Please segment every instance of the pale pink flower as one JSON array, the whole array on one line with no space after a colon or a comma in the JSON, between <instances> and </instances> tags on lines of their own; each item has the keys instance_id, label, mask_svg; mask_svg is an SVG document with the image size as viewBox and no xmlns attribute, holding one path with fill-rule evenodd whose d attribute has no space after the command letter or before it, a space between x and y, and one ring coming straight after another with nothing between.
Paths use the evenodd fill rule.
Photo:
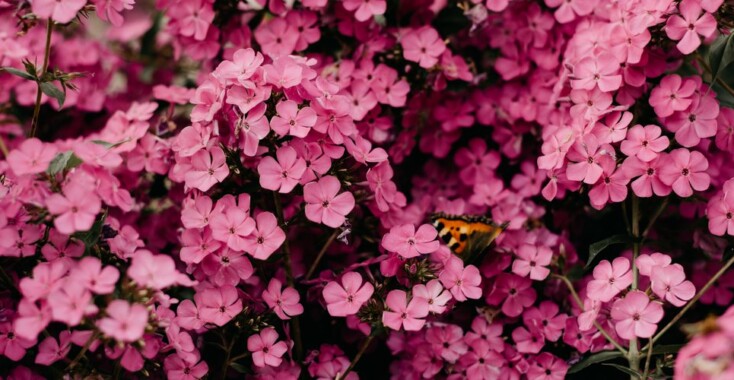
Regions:
<instances>
[{"instance_id":1,"label":"pale pink flower","mask_svg":"<svg viewBox=\"0 0 734 380\"><path fill-rule=\"evenodd\" d=\"M303 313L303 306L299 303L300 299L299 293L293 287L287 287L283 290L281 281L273 277L270 281L267 289L263 291L262 296L263 299L270 308L273 309L277 316L283 320L288 320L290 317L299 315Z\"/></svg>"},{"instance_id":2,"label":"pale pink flower","mask_svg":"<svg viewBox=\"0 0 734 380\"><path fill-rule=\"evenodd\" d=\"M197 298L197 303L200 319L205 322L214 324L218 326L223 326L243 310L242 302L235 287L230 285L226 285L218 288L210 288L201 291L201 297Z\"/></svg>"},{"instance_id":3,"label":"pale pink flower","mask_svg":"<svg viewBox=\"0 0 734 380\"><path fill-rule=\"evenodd\" d=\"M430 312L439 314L444 312L446 308L446 304L452 299L451 293L442 286L439 280L429 280L426 284L418 284L413 287L412 291L413 297L424 299L428 305Z\"/></svg>"},{"instance_id":4,"label":"pale pink flower","mask_svg":"<svg viewBox=\"0 0 734 380\"><path fill-rule=\"evenodd\" d=\"M109 304L105 310L107 317L103 318L97 322L97 325L104 334L121 342L132 342L136 341L142 337L148 322L148 312L144 306L136 303L131 304L123 300L114 300Z\"/></svg>"},{"instance_id":5,"label":"pale pink flower","mask_svg":"<svg viewBox=\"0 0 734 380\"><path fill-rule=\"evenodd\" d=\"M72 181L65 184L62 188L63 194L55 193L49 196L46 200L46 205L50 213L57 216L54 220L54 224L58 231L64 234L70 235L77 231L86 231L90 229L94 223L97 215L101 209L101 200L93 190L81 183Z\"/></svg>"},{"instance_id":6,"label":"pale pink flower","mask_svg":"<svg viewBox=\"0 0 734 380\"><path fill-rule=\"evenodd\" d=\"M438 59L446 49L445 43L441 39L441 37L435 29L428 26L418 29L410 30L402 37L400 42L403 48L403 55L406 60L416 62L422 67L427 69L432 67L438 63Z\"/></svg>"},{"instance_id":7,"label":"pale pink flower","mask_svg":"<svg viewBox=\"0 0 734 380\"><path fill-rule=\"evenodd\" d=\"M587 297L594 300L605 302L609 301L620 292L628 287L632 282L632 275L630 263L628 259L623 257L617 257L611 263L607 260L603 260L597 264L593 271L593 275L594 279L587 284Z\"/></svg>"},{"instance_id":8,"label":"pale pink flower","mask_svg":"<svg viewBox=\"0 0 734 380\"><path fill-rule=\"evenodd\" d=\"M268 327L261 331L260 333L251 335L248 339L247 344L247 348L252 354L253 363L258 367L263 367L267 366L274 367L278 367L282 361L282 356L287 350L287 346L285 342L281 341L276 343L278 336L278 334L273 327Z\"/></svg>"},{"instance_id":9,"label":"pale pink flower","mask_svg":"<svg viewBox=\"0 0 734 380\"><path fill-rule=\"evenodd\" d=\"M541 281L549 275L550 271L547 267L551 262L554 253L548 247L528 244L522 244L517 250L516 255L518 256L513 262L512 269L513 273L517 274L524 277L529 276L532 280Z\"/></svg>"},{"instance_id":10,"label":"pale pink flower","mask_svg":"<svg viewBox=\"0 0 734 380\"><path fill-rule=\"evenodd\" d=\"M363 283L361 275L354 272L348 272L343 275L340 283L333 281L329 282L324 288L322 292L324 298L327 304L327 309L330 315L339 317L356 314L364 303L368 301L374 292L374 288L372 284L368 282Z\"/></svg>"},{"instance_id":11,"label":"pale pink flower","mask_svg":"<svg viewBox=\"0 0 734 380\"><path fill-rule=\"evenodd\" d=\"M428 305L424 299L415 297L408 301L408 297L406 292L401 290L393 290L388 293L385 303L388 310L383 312L382 321L385 326L395 330L399 330L403 328L407 331L419 331L425 324L425 317L428 315L429 309Z\"/></svg>"},{"instance_id":12,"label":"pale pink flower","mask_svg":"<svg viewBox=\"0 0 734 380\"><path fill-rule=\"evenodd\" d=\"M70 22L77 16L77 12L83 8L86 4L86 0L63 0L59 1L55 0L33 0L31 4L33 13L39 18L48 19L52 19L58 23L65 24Z\"/></svg>"},{"instance_id":13,"label":"pale pink flower","mask_svg":"<svg viewBox=\"0 0 734 380\"><path fill-rule=\"evenodd\" d=\"M198 189L202 191L206 191L216 184L223 181L229 174L229 169L227 165L224 153L220 147L216 146L209 150L203 149L192 156L191 161L191 168L184 175L186 186Z\"/></svg>"},{"instance_id":14,"label":"pale pink flower","mask_svg":"<svg viewBox=\"0 0 734 380\"><path fill-rule=\"evenodd\" d=\"M286 238L285 232L278 226L278 222L276 216L269 212L261 212L255 217L256 223L255 229L245 238L246 250L254 258L262 260L266 260L282 245Z\"/></svg>"},{"instance_id":15,"label":"pale pink flower","mask_svg":"<svg viewBox=\"0 0 734 380\"><path fill-rule=\"evenodd\" d=\"M343 3L344 8L350 11L355 11L355 19L362 22L367 21L375 15L380 15L385 13L387 6L386 0L345 0Z\"/></svg>"},{"instance_id":16,"label":"pale pink flower","mask_svg":"<svg viewBox=\"0 0 734 380\"><path fill-rule=\"evenodd\" d=\"M683 267L679 264L666 265L668 266L655 267L652 269L651 282L651 287L654 293L659 297L667 301L676 306L681 307L695 295L696 288L691 281L685 280L685 275Z\"/></svg>"},{"instance_id":17,"label":"pale pink flower","mask_svg":"<svg viewBox=\"0 0 734 380\"><path fill-rule=\"evenodd\" d=\"M643 162L649 162L656 158L660 152L666 149L669 145L669 139L665 136L661 136L662 132L661 128L655 125L648 125L643 127L642 125L636 125L629 129L625 140L621 144L621 151L628 156L635 156Z\"/></svg>"},{"instance_id":18,"label":"pale pink flower","mask_svg":"<svg viewBox=\"0 0 734 380\"><path fill-rule=\"evenodd\" d=\"M416 232L414 224L406 224L397 226L391 228L390 232L384 235L382 239L381 246L388 251L394 252L406 259L420 256L422 254L428 254L436 251L440 247L437 238L438 233L432 225L426 224L421 225Z\"/></svg>"},{"instance_id":19,"label":"pale pink flower","mask_svg":"<svg viewBox=\"0 0 734 380\"><path fill-rule=\"evenodd\" d=\"M708 162L703 154L697 151L690 151L684 148L672 150L672 152L667 156L666 163L660 167L660 178L662 182L671 187L676 194L681 197L688 197L692 195L694 190L699 191L704 191L709 187L711 179L709 175L706 171L709 167Z\"/></svg>"},{"instance_id":20,"label":"pale pink flower","mask_svg":"<svg viewBox=\"0 0 734 380\"><path fill-rule=\"evenodd\" d=\"M300 158L294 148L286 146L279 148L276 152L277 160L269 156L263 158L258 165L257 169L260 176L260 185L264 188L269 190L278 191L281 193L289 193L298 184L299 180L306 170L306 164L304 158Z\"/></svg>"},{"instance_id":21,"label":"pale pink flower","mask_svg":"<svg viewBox=\"0 0 734 380\"><path fill-rule=\"evenodd\" d=\"M355 205L355 200L353 195L348 191L338 194L341 186L339 180L333 176L325 176L317 181L308 183L304 187L305 214L308 219L316 223L322 223L335 229L345 223L346 215L351 212Z\"/></svg>"},{"instance_id":22,"label":"pale pink flower","mask_svg":"<svg viewBox=\"0 0 734 380\"><path fill-rule=\"evenodd\" d=\"M701 44L701 37L708 38L716 32L717 23L713 16L707 12L702 12L701 4L699 0L682 0L678 7L680 15L672 15L667 21L665 28L668 37L679 42L676 46L681 53L685 54L689 54L696 50Z\"/></svg>"},{"instance_id":23,"label":"pale pink flower","mask_svg":"<svg viewBox=\"0 0 734 380\"><path fill-rule=\"evenodd\" d=\"M281 136L290 135L296 137L306 137L311 129L316 123L317 117L316 113L312 108L307 106L299 109L298 103L290 100L284 100L279 102L276 106L277 115L270 120L270 125L273 130Z\"/></svg>"},{"instance_id":24,"label":"pale pink flower","mask_svg":"<svg viewBox=\"0 0 734 380\"><path fill-rule=\"evenodd\" d=\"M643 338L651 338L657 329L657 324L662 319L664 314L662 306L659 302L651 302L647 294L639 290L635 290L628 293L625 297L614 302L611 312L611 317L614 322L616 332L621 338L629 340L636 337Z\"/></svg>"},{"instance_id":25,"label":"pale pink flower","mask_svg":"<svg viewBox=\"0 0 734 380\"><path fill-rule=\"evenodd\" d=\"M31 138L24 141L18 148L11 151L7 157L7 161L15 175L34 174L41 173L47 170L49 165L56 155L59 150L53 145L49 144L45 144L36 138Z\"/></svg>"}]
</instances>

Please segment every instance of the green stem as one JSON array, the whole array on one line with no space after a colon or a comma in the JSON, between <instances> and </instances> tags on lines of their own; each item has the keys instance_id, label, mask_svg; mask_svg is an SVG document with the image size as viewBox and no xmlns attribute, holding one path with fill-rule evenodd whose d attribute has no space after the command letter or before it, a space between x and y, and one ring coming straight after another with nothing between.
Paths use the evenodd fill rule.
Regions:
<instances>
[{"instance_id":1,"label":"green stem","mask_svg":"<svg viewBox=\"0 0 734 380\"><path fill-rule=\"evenodd\" d=\"M595 320L594 325L597 329L621 354L627 357L628 353L603 327L599 322ZM551 276L561 280L561 281L565 283L573 297L579 308L584 312L584 306L582 301L580 297L574 288L572 282L566 277L561 275L553 274Z\"/></svg>"},{"instance_id":2,"label":"green stem","mask_svg":"<svg viewBox=\"0 0 734 380\"><path fill-rule=\"evenodd\" d=\"M315 260L307 272L304 279L305 281L309 280L314 273L325 253L330 246L336 238L338 236L339 230L335 229L321 249L317 255Z\"/></svg>"},{"instance_id":3,"label":"green stem","mask_svg":"<svg viewBox=\"0 0 734 380\"><path fill-rule=\"evenodd\" d=\"M648 223L646 227L643 231L641 235L641 238L646 238L649 232L656 221L668 205L668 199L669 201L668 197L664 198L660 205Z\"/></svg>"},{"instance_id":4,"label":"green stem","mask_svg":"<svg viewBox=\"0 0 734 380\"><path fill-rule=\"evenodd\" d=\"M347 378L347 376L353 369L361 358L368 347L374 338L374 333L371 333L363 343L359 350L343 374L338 374L335 380L342 380Z\"/></svg>"},{"instance_id":5,"label":"green stem","mask_svg":"<svg viewBox=\"0 0 734 380\"><path fill-rule=\"evenodd\" d=\"M48 68L51 48L51 40L54 21L50 19L47 22L46 38L45 45L44 59L41 73L36 77L38 78L37 85L37 91L35 105L31 125L30 137L34 137L36 133L39 118L42 94L41 85L41 81Z\"/></svg>"},{"instance_id":6,"label":"green stem","mask_svg":"<svg viewBox=\"0 0 734 380\"><path fill-rule=\"evenodd\" d=\"M283 249L287 282L289 286L295 289L295 283L292 266L291 253L289 247L289 242L287 236L287 227L284 222L284 216L282 204L278 193L273 191L274 204L277 218L284 231L286 234L286 238L283 243ZM301 335L300 321L297 315L291 319L292 336L294 343L294 352L295 360L300 364L303 357L303 347Z\"/></svg>"},{"instance_id":7,"label":"green stem","mask_svg":"<svg viewBox=\"0 0 734 380\"><path fill-rule=\"evenodd\" d=\"M75 367L84 355L88 350L92 343L100 336L99 332L94 332L86 342L80 351L69 364L65 372L67 373Z\"/></svg>"},{"instance_id":8,"label":"green stem","mask_svg":"<svg viewBox=\"0 0 734 380\"><path fill-rule=\"evenodd\" d=\"M734 255L724 265L698 292L679 312L672 320L651 339L648 345L652 345L664 335L675 323L679 321L682 317L709 289L734 263Z\"/></svg>"},{"instance_id":9,"label":"green stem","mask_svg":"<svg viewBox=\"0 0 734 380\"><path fill-rule=\"evenodd\" d=\"M653 345L648 343L647 348L647 352L644 369L643 374L641 379L644 380L646 379L650 370L651 359L652 355L652 351Z\"/></svg>"},{"instance_id":10,"label":"green stem","mask_svg":"<svg viewBox=\"0 0 734 380\"><path fill-rule=\"evenodd\" d=\"M640 229L639 225L640 220L639 203L639 198L633 194L632 197L632 226L633 248L632 271L632 283L631 288L635 291L638 287L638 269L636 264L636 260L640 252ZM629 350L627 358L631 369L636 372L639 372L640 362L640 358L638 348L638 339L634 336L629 342Z\"/></svg>"}]
</instances>

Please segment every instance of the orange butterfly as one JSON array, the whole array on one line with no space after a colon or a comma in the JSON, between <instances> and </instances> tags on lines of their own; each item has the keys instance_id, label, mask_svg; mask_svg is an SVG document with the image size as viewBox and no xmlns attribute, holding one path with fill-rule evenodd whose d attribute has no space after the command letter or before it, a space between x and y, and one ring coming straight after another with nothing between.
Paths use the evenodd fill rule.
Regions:
<instances>
[{"instance_id":1,"label":"orange butterfly","mask_svg":"<svg viewBox=\"0 0 734 380\"><path fill-rule=\"evenodd\" d=\"M498 225L488 218L483 216L457 215L450 215L443 213L437 213L430 216L434 226L437 230L439 236L457 256L461 258L466 262L471 262L484 252L489 245L505 230L509 223Z\"/></svg>"}]
</instances>

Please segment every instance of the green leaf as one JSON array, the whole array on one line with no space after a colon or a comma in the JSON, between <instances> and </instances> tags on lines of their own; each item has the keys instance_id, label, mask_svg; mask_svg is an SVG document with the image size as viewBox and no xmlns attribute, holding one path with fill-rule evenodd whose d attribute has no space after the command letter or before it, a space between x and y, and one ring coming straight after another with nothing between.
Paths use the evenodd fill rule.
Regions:
<instances>
[{"instance_id":1,"label":"green leaf","mask_svg":"<svg viewBox=\"0 0 734 380\"><path fill-rule=\"evenodd\" d=\"M66 151L57 154L53 159L49 165L46 172L51 175L55 175L63 170L67 170L75 167L81 164L82 160L78 157L71 151Z\"/></svg>"},{"instance_id":2,"label":"green leaf","mask_svg":"<svg viewBox=\"0 0 734 380\"><path fill-rule=\"evenodd\" d=\"M715 82L721 72L734 61L734 39L732 38L734 34L727 35L722 35L709 47L708 62L711 69L712 83Z\"/></svg>"},{"instance_id":3,"label":"green leaf","mask_svg":"<svg viewBox=\"0 0 734 380\"><path fill-rule=\"evenodd\" d=\"M117 147L125 143L130 141L130 138L126 138L116 143L111 143L106 141L100 140L92 140L91 142L95 143L96 144L101 145L109 149Z\"/></svg>"},{"instance_id":4,"label":"green leaf","mask_svg":"<svg viewBox=\"0 0 734 380\"><path fill-rule=\"evenodd\" d=\"M589 356L583 359L574 365L569 369L567 373L570 374L578 372L588 367L593 364L599 363L622 357L622 354L618 351L602 351Z\"/></svg>"},{"instance_id":5,"label":"green leaf","mask_svg":"<svg viewBox=\"0 0 734 380\"><path fill-rule=\"evenodd\" d=\"M595 257L610 245L626 243L630 241L629 236L620 234L618 235L614 235L610 237L594 243L590 245L589 250L589 257L586 264L585 268L588 268L594 261Z\"/></svg>"},{"instance_id":6,"label":"green leaf","mask_svg":"<svg viewBox=\"0 0 734 380\"><path fill-rule=\"evenodd\" d=\"M640 373L629 368L624 366L612 363L602 363L602 365L609 366L613 367L631 376L633 376L638 379L641 379L642 375Z\"/></svg>"},{"instance_id":7,"label":"green leaf","mask_svg":"<svg viewBox=\"0 0 734 380\"><path fill-rule=\"evenodd\" d=\"M102 232L102 228L106 219L107 215L107 210L105 209L102 213L97 216L97 218L92 226L88 231L74 233L74 237L83 242L86 248L89 249L93 246L98 242Z\"/></svg>"},{"instance_id":8,"label":"green leaf","mask_svg":"<svg viewBox=\"0 0 734 380\"><path fill-rule=\"evenodd\" d=\"M41 91L45 94L57 100L60 108L64 106L63 105L65 100L65 93L54 85L53 83L49 82L41 82L40 85Z\"/></svg>"},{"instance_id":9,"label":"green leaf","mask_svg":"<svg viewBox=\"0 0 734 380\"><path fill-rule=\"evenodd\" d=\"M579 265L575 265L566 273L566 277L571 281L580 280L583 276L585 272L583 267Z\"/></svg>"},{"instance_id":10,"label":"green leaf","mask_svg":"<svg viewBox=\"0 0 734 380\"><path fill-rule=\"evenodd\" d=\"M2 67L0 69L9 73L15 75L24 79L31 80L35 81L36 79L34 76L26 72L10 67Z\"/></svg>"}]
</instances>

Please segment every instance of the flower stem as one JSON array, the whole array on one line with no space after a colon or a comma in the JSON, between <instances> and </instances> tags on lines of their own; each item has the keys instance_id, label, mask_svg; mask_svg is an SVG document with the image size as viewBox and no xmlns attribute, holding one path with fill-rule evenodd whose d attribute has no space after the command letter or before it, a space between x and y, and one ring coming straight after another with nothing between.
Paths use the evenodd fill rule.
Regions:
<instances>
[{"instance_id":1,"label":"flower stem","mask_svg":"<svg viewBox=\"0 0 734 380\"><path fill-rule=\"evenodd\" d=\"M598 321L594 321L594 325L601 334L621 353L627 357L628 353L601 325ZM560 280L565 283L573 297L578 306L583 312L584 306L578 294L575 290L572 283L567 277L561 275L553 274L550 275Z\"/></svg>"},{"instance_id":2,"label":"flower stem","mask_svg":"<svg viewBox=\"0 0 734 380\"><path fill-rule=\"evenodd\" d=\"M342 380L347 378L347 376L353 369L361 358L368 347L374 338L374 333L371 333L363 343L359 350L343 374L339 374L336 376L336 380Z\"/></svg>"},{"instance_id":3,"label":"flower stem","mask_svg":"<svg viewBox=\"0 0 734 380\"><path fill-rule=\"evenodd\" d=\"M78 363L84 355L88 350L93 342L100 336L100 332L94 332L88 339L80 351L69 364L66 369L67 373L73 369Z\"/></svg>"},{"instance_id":4,"label":"flower stem","mask_svg":"<svg viewBox=\"0 0 734 380\"><path fill-rule=\"evenodd\" d=\"M632 274L632 283L631 288L635 291L638 287L638 277L639 275L636 260L640 252L640 226L639 198L633 194L632 197L632 208L631 217L633 245ZM633 337L629 342L629 351L627 357L630 369L636 372L639 372L640 362L640 357L638 349L638 341L636 337Z\"/></svg>"},{"instance_id":5,"label":"flower stem","mask_svg":"<svg viewBox=\"0 0 734 380\"><path fill-rule=\"evenodd\" d=\"M681 319L684 314L695 304L724 273L734 264L734 255L724 265L698 292L679 312L671 321L652 338L648 344L651 345L655 343L664 334L677 322Z\"/></svg>"},{"instance_id":6,"label":"flower stem","mask_svg":"<svg viewBox=\"0 0 734 380\"><path fill-rule=\"evenodd\" d=\"M645 380L650 370L651 359L653 346L652 344L648 344L647 347L647 353L643 374L641 378L643 380Z\"/></svg>"},{"instance_id":7,"label":"flower stem","mask_svg":"<svg viewBox=\"0 0 734 380\"><path fill-rule=\"evenodd\" d=\"M304 279L305 281L309 280L314 273L325 253L337 236L340 230L335 229L323 246L317 255L315 260L307 272Z\"/></svg>"},{"instance_id":8,"label":"flower stem","mask_svg":"<svg viewBox=\"0 0 734 380\"><path fill-rule=\"evenodd\" d=\"M283 243L283 249L286 275L288 285L295 289L295 283L293 274L291 254L289 246L289 242L287 236L287 227L284 222L284 216L282 204L278 193L273 191L274 204L277 218L284 231L286 234L286 238ZM303 358L303 346L301 336L300 321L297 315L291 318L291 326L294 345L294 355L295 359L300 365Z\"/></svg>"},{"instance_id":9,"label":"flower stem","mask_svg":"<svg viewBox=\"0 0 734 380\"><path fill-rule=\"evenodd\" d=\"M41 85L41 79L48 69L51 47L51 40L54 22L50 18L47 22L46 38L45 45L44 59L43 63L42 70L38 76L37 87L37 91L34 110L31 125L31 129L29 137L34 137L36 133L39 118L42 94Z\"/></svg>"}]
</instances>

